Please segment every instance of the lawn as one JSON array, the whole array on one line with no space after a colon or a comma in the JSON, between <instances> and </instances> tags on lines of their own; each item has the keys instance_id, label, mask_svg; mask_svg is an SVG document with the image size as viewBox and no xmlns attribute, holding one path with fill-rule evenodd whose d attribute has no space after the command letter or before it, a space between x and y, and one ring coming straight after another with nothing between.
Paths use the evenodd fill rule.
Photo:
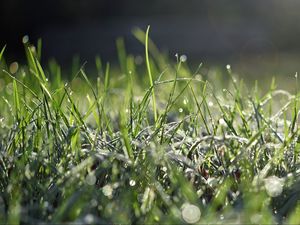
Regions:
<instances>
[{"instance_id":1,"label":"lawn","mask_svg":"<svg viewBox=\"0 0 300 225\"><path fill-rule=\"evenodd\" d=\"M27 39L23 39L27 63L20 65L16 63L8 65L5 60L5 46L0 54L0 108L0 224L182 224L186 223L215 224L300 224L300 144L298 78L296 73L294 85L289 92L277 89L275 80L250 87L236 74L231 66L204 74L201 63L198 68L191 69L186 55L176 55L173 59L161 54L149 37L149 27L146 32L136 29L134 35L145 47L145 54L142 58L127 54L123 39L117 39L119 67L102 62L100 56L95 59L93 72L86 70L86 64L74 65L72 74L53 60L41 66L41 40L34 46ZM258 90L260 85L269 86L268 91Z\"/></svg>"}]
</instances>

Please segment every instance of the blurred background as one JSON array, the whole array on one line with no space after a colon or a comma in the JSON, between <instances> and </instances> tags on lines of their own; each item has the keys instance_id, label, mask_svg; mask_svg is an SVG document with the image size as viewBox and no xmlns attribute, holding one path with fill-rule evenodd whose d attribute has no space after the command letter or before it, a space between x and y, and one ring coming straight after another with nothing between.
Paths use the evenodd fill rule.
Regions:
<instances>
[{"instance_id":1,"label":"blurred background","mask_svg":"<svg viewBox=\"0 0 300 225\"><path fill-rule=\"evenodd\" d=\"M235 0L231 1L191 0L125 0L121 1L113 0L65 0L61 1L49 0L1 0L0 5L0 46L7 44L6 58L11 61L24 59L24 52L22 42L22 37L27 34L33 44L40 37L43 42L43 62L54 57L61 63L67 64L71 62L74 55L79 55L81 59L94 62L95 55L99 55L105 60L113 61L117 60L115 41L117 37L124 37L127 51L134 54L143 54L143 47L132 35L133 27L139 27L145 30L148 24L151 25L150 37L162 51L166 52L173 58L175 53L187 55L189 62L203 62L209 65L221 65L232 64L236 71L245 76L259 77L263 75L274 76L292 76L299 70L300 48L299 36L300 32L300 1L294 0Z\"/></svg>"}]
</instances>

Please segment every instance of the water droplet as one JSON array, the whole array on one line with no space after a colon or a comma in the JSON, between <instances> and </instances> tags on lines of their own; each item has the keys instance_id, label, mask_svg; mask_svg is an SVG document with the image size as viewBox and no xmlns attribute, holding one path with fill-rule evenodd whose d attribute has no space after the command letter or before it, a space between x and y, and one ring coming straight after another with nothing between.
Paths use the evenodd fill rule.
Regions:
<instances>
[{"instance_id":1,"label":"water droplet","mask_svg":"<svg viewBox=\"0 0 300 225\"><path fill-rule=\"evenodd\" d=\"M187 105L188 103L188 99L184 99L183 102L184 105Z\"/></svg>"},{"instance_id":2,"label":"water droplet","mask_svg":"<svg viewBox=\"0 0 300 225\"><path fill-rule=\"evenodd\" d=\"M295 73L295 78L299 77L298 76L298 72Z\"/></svg>"},{"instance_id":3,"label":"water droplet","mask_svg":"<svg viewBox=\"0 0 300 225\"><path fill-rule=\"evenodd\" d=\"M181 113L183 112L183 109L181 108L180 107L178 111Z\"/></svg>"},{"instance_id":4,"label":"water droplet","mask_svg":"<svg viewBox=\"0 0 300 225\"><path fill-rule=\"evenodd\" d=\"M229 64L227 64L226 67L227 70L230 70L231 69L231 65Z\"/></svg>"},{"instance_id":5,"label":"water droplet","mask_svg":"<svg viewBox=\"0 0 300 225\"><path fill-rule=\"evenodd\" d=\"M94 185L96 182L96 176L93 174L88 174L86 178L86 183L89 185Z\"/></svg>"},{"instance_id":6,"label":"water droplet","mask_svg":"<svg viewBox=\"0 0 300 225\"><path fill-rule=\"evenodd\" d=\"M211 102L208 102L208 106L212 107L214 105L213 102L209 101Z\"/></svg>"},{"instance_id":7,"label":"water droplet","mask_svg":"<svg viewBox=\"0 0 300 225\"><path fill-rule=\"evenodd\" d=\"M270 176L264 180L265 182L265 187L267 194L271 197L275 197L280 196L283 190L284 181L281 179L275 176Z\"/></svg>"},{"instance_id":8,"label":"water droplet","mask_svg":"<svg viewBox=\"0 0 300 225\"><path fill-rule=\"evenodd\" d=\"M196 80L202 80L202 78L201 74L197 74L195 77Z\"/></svg>"},{"instance_id":9,"label":"water droplet","mask_svg":"<svg viewBox=\"0 0 300 225\"><path fill-rule=\"evenodd\" d=\"M225 218L223 214L220 215L220 220L224 220L224 218Z\"/></svg>"},{"instance_id":10,"label":"water droplet","mask_svg":"<svg viewBox=\"0 0 300 225\"><path fill-rule=\"evenodd\" d=\"M97 221L95 221L95 218L92 214L88 214L84 217L83 222L84 220L84 224L93 224Z\"/></svg>"},{"instance_id":11,"label":"water droplet","mask_svg":"<svg viewBox=\"0 0 300 225\"><path fill-rule=\"evenodd\" d=\"M185 55L181 55L180 58L181 63L182 62L186 62L187 60L187 56Z\"/></svg>"},{"instance_id":12,"label":"water droplet","mask_svg":"<svg viewBox=\"0 0 300 225\"><path fill-rule=\"evenodd\" d=\"M35 46L31 46L30 49L33 54L34 52L35 54L36 50Z\"/></svg>"},{"instance_id":13,"label":"water droplet","mask_svg":"<svg viewBox=\"0 0 300 225\"><path fill-rule=\"evenodd\" d=\"M260 224L263 217L261 214L253 214L255 215L251 216L250 221L254 224Z\"/></svg>"},{"instance_id":14,"label":"water droplet","mask_svg":"<svg viewBox=\"0 0 300 225\"><path fill-rule=\"evenodd\" d=\"M90 202L92 207L96 207L98 205L98 201L96 199L92 199L91 202Z\"/></svg>"},{"instance_id":15,"label":"water droplet","mask_svg":"<svg viewBox=\"0 0 300 225\"><path fill-rule=\"evenodd\" d=\"M131 186L135 186L136 185L136 181L134 180L130 180L129 185Z\"/></svg>"},{"instance_id":16,"label":"water droplet","mask_svg":"<svg viewBox=\"0 0 300 225\"><path fill-rule=\"evenodd\" d=\"M49 202L47 201L46 201L43 203L43 207L46 208L50 207L49 206Z\"/></svg>"},{"instance_id":17,"label":"water droplet","mask_svg":"<svg viewBox=\"0 0 300 225\"><path fill-rule=\"evenodd\" d=\"M14 62L10 64L9 69L9 70L11 74L15 74L18 70L19 66L17 62Z\"/></svg>"},{"instance_id":18,"label":"water droplet","mask_svg":"<svg viewBox=\"0 0 300 225\"><path fill-rule=\"evenodd\" d=\"M143 62L143 57L139 55L135 57L135 62L137 65L141 65Z\"/></svg>"},{"instance_id":19,"label":"water droplet","mask_svg":"<svg viewBox=\"0 0 300 225\"><path fill-rule=\"evenodd\" d=\"M107 184L108 185L105 185L102 189L103 194L108 197L111 198L112 198L113 189L111 185Z\"/></svg>"},{"instance_id":20,"label":"water droplet","mask_svg":"<svg viewBox=\"0 0 300 225\"><path fill-rule=\"evenodd\" d=\"M191 224L196 223L200 220L201 214L201 212L199 208L195 205L187 203L185 203L181 208L181 212L182 218L185 222Z\"/></svg>"},{"instance_id":21,"label":"water droplet","mask_svg":"<svg viewBox=\"0 0 300 225\"><path fill-rule=\"evenodd\" d=\"M29 37L30 36L26 35L22 38L23 45L24 44L28 43L29 39Z\"/></svg>"},{"instance_id":22,"label":"water droplet","mask_svg":"<svg viewBox=\"0 0 300 225\"><path fill-rule=\"evenodd\" d=\"M11 95L13 92L13 83L10 83L6 85L6 91L8 95Z\"/></svg>"},{"instance_id":23,"label":"water droplet","mask_svg":"<svg viewBox=\"0 0 300 225\"><path fill-rule=\"evenodd\" d=\"M222 117L219 121L220 126L225 127L227 127L227 123L226 122Z\"/></svg>"}]
</instances>

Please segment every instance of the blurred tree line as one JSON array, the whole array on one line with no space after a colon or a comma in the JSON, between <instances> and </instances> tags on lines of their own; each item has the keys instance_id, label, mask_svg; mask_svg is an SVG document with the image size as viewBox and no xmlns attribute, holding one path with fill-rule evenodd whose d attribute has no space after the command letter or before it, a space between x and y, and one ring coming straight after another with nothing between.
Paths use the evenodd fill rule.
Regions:
<instances>
[{"instance_id":1,"label":"blurred tree line","mask_svg":"<svg viewBox=\"0 0 300 225\"><path fill-rule=\"evenodd\" d=\"M300 1L292 0L250 0L217 1L205 0L125 0L121 1L113 0L63 0L59 1L51 0L2 0L0 3L0 45L8 44L10 50L13 54L17 54L22 51L21 39L23 35L28 34L36 38L49 29L59 27L62 29L69 26L85 26L91 23L106 23L110 21L125 21L129 18L137 21L143 18L153 18L158 17L163 21L165 17L170 17L179 18L190 17L209 22L208 26L223 27L228 24L238 30L243 26L246 30L249 25L258 26L266 32L279 49L290 51L300 50L300 45L297 37L300 33L300 29L298 25L300 4ZM199 28L191 27L191 31Z\"/></svg>"}]
</instances>

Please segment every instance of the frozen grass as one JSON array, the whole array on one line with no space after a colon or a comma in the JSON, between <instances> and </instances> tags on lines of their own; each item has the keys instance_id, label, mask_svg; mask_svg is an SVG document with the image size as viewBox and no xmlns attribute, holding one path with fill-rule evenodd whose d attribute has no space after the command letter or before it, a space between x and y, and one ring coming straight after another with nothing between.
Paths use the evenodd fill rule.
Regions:
<instances>
[{"instance_id":1,"label":"frozen grass","mask_svg":"<svg viewBox=\"0 0 300 225\"><path fill-rule=\"evenodd\" d=\"M28 63L17 68L16 64L8 66L0 53L1 66L0 79L1 108L0 120L0 223L15 224L58 223L95 224L158 224L209 223L240 224L244 223L261 224L288 223L293 224L299 223L300 211L299 123L298 118L299 107L297 85L292 93L276 89L275 82L271 83L269 92L262 94L255 87L250 89L234 75L229 65L225 73L210 77L198 70L191 72L184 56L178 56L175 63L162 55L148 38L149 28L146 33L140 30L134 30L135 36L145 44L145 62L140 66L135 57L126 53L122 38L117 41L121 69L110 68L109 64L103 65L100 58L95 59L97 74L86 74L84 65L77 70L69 81L62 80L60 66L53 61L43 69L39 62L41 55L41 41L35 50L27 41L24 42Z\"/></svg>"}]
</instances>

